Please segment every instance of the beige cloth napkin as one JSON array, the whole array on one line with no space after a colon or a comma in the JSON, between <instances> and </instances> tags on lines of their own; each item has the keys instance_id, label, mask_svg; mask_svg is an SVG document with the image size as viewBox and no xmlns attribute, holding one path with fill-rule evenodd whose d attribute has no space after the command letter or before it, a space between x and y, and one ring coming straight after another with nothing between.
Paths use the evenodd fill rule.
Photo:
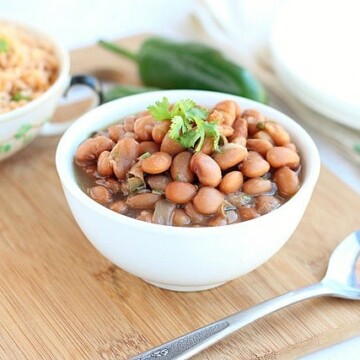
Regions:
<instances>
[{"instance_id":1,"label":"beige cloth napkin","mask_svg":"<svg viewBox=\"0 0 360 360\"><path fill-rule=\"evenodd\" d=\"M211 45L215 42L217 46L231 58L235 61L241 64L250 71L261 81L268 91L271 105L286 113L293 118L306 129L316 134L339 150L340 154L348 159L356 166L360 166L360 131L343 125L334 121L311 109L289 93L283 86L276 76L271 64L271 56L266 46L262 49L250 48L246 41L242 42L243 38L236 36L236 32L232 31L229 26L224 26L224 21L219 21L216 13L209 8L210 0L198 0L198 5L195 9L193 18L196 29L196 38ZM226 3L222 3L224 7Z\"/></svg>"}]
</instances>

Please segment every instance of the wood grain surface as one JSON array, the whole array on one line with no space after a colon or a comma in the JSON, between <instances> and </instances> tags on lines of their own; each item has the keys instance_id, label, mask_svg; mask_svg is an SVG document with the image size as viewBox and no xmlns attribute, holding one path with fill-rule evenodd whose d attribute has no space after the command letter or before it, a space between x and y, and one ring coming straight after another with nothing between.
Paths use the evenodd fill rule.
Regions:
<instances>
[{"instance_id":1,"label":"wood grain surface","mask_svg":"<svg viewBox=\"0 0 360 360\"><path fill-rule=\"evenodd\" d=\"M0 163L0 359L124 359L213 321L290 290L318 281L324 274L329 255L339 241L359 226L360 198L337 177L324 168L306 213L295 233L278 254L258 269L219 288L197 293L177 293L156 288L114 266L95 250L78 228L67 206L55 168L54 157L59 137L36 139L31 145L13 157ZM292 359L360 333L360 304L350 301L327 298L319 298L297 304L260 320L198 355L194 359ZM122 61L96 47L73 52L72 57L73 72L97 73L112 70L126 83L138 84L136 68L126 61ZM126 45L136 48L139 38L125 40Z\"/></svg>"}]
</instances>

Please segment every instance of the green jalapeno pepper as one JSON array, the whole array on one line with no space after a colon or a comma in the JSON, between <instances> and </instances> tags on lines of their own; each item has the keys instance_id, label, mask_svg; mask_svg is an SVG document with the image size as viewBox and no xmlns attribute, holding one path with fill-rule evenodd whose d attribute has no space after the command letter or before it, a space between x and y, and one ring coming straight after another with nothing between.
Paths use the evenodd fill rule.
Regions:
<instances>
[{"instance_id":1,"label":"green jalapeno pepper","mask_svg":"<svg viewBox=\"0 0 360 360\"><path fill-rule=\"evenodd\" d=\"M167 39L154 37L144 41L138 53L133 53L111 42L101 41L98 43L103 47L129 59L136 62L138 65L140 78L146 86L157 87L164 89L198 89L215 91L229 93L252 99L259 102L267 102L267 97L266 92L262 85L244 68L224 57L221 52L204 44L194 43L182 43L171 41Z\"/></svg>"}]
</instances>

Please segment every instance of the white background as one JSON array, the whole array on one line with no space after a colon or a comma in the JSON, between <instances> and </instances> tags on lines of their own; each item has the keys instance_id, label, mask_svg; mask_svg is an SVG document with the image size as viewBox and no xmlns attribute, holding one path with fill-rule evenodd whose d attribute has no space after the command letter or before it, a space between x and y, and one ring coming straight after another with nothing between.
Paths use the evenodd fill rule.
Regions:
<instances>
[{"instance_id":1,"label":"white background","mask_svg":"<svg viewBox=\"0 0 360 360\"><path fill-rule=\"evenodd\" d=\"M67 46L69 50L92 44L101 38L111 39L142 32L158 33L181 38L191 38L193 29L187 26L189 20L196 0L77 0L2 0L0 4L0 19L12 19L32 24L50 33ZM276 8L283 0L238 0L242 11L239 19L249 42L256 46L265 42L271 18ZM305 358L315 360L320 359L353 359L360 358L360 338L354 339L310 355ZM359 192L357 173L345 166L336 168L332 164L341 159L338 154L332 151L328 144L318 142L322 160L331 170L345 173L347 182Z\"/></svg>"}]
</instances>

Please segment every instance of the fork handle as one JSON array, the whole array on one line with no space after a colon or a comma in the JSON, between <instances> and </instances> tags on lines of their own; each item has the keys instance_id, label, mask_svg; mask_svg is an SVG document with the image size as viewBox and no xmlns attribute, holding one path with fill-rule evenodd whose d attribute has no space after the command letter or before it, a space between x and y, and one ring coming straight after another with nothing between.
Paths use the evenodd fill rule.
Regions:
<instances>
[{"instance_id":1,"label":"fork handle","mask_svg":"<svg viewBox=\"0 0 360 360\"><path fill-rule=\"evenodd\" d=\"M331 295L335 292L324 281L283 294L247 309L236 313L225 318L203 327L149 350L128 360L174 360L172 359L183 360L188 359L236 331L245 326L262 317L300 301L315 297L327 295Z\"/></svg>"}]
</instances>

